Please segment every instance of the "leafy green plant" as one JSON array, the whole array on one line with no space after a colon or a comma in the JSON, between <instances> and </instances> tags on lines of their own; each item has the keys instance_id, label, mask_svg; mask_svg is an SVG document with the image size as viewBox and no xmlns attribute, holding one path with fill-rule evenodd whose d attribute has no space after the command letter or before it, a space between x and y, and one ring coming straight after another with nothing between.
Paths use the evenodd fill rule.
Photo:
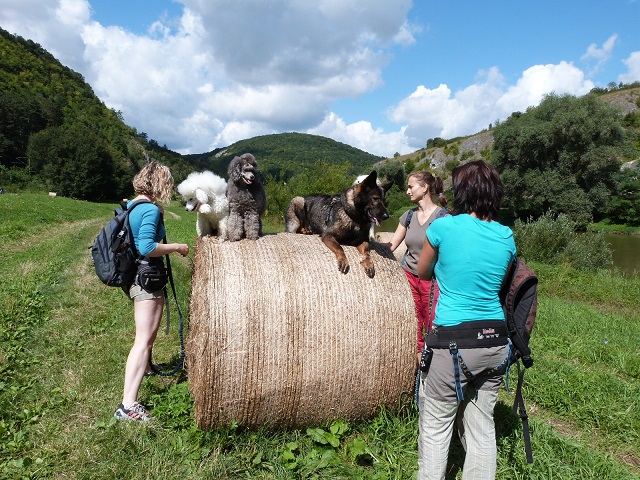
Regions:
<instances>
[{"instance_id":1,"label":"leafy green plant","mask_svg":"<svg viewBox=\"0 0 640 480\"><path fill-rule=\"evenodd\" d=\"M600 269L608 268L613 264L612 253L610 246L606 240L603 233L591 233L587 232L573 236L567 245L563 253L563 258L571 264L575 268L581 270L594 271Z\"/></svg>"},{"instance_id":2,"label":"leafy green plant","mask_svg":"<svg viewBox=\"0 0 640 480\"><path fill-rule=\"evenodd\" d=\"M459 165L459 161L457 159L453 158L446 161L445 166L445 170L450 173L452 173L455 168Z\"/></svg>"},{"instance_id":3,"label":"leafy green plant","mask_svg":"<svg viewBox=\"0 0 640 480\"><path fill-rule=\"evenodd\" d=\"M454 143L450 143L445 146L443 152L444 150L445 155L449 155L455 157L459 154L459 142L452 142Z\"/></svg>"},{"instance_id":4,"label":"leafy green plant","mask_svg":"<svg viewBox=\"0 0 640 480\"><path fill-rule=\"evenodd\" d=\"M459 161L462 162L474 157L475 156L475 152L471 150L467 150L461 155Z\"/></svg>"}]
</instances>

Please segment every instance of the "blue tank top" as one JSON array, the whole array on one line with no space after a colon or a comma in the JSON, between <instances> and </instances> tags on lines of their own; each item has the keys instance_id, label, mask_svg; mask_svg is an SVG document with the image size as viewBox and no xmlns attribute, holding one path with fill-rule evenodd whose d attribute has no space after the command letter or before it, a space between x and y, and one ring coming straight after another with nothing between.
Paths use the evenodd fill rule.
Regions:
<instances>
[{"instance_id":1,"label":"blue tank top","mask_svg":"<svg viewBox=\"0 0 640 480\"><path fill-rule=\"evenodd\" d=\"M426 233L430 243L438 252L437 260L434 271L440 290L440 294L435 314L434 326L454 326L464 322L479 320L504 320L504 315L499 299L499 291L509 262L514 258L516 250L512 229L497 222L485 222L467 214L442 217L431 224Z\"/></svg>"},{"instance_id":2,"label":"blue tank top","mask_svg":"<svg viewBox=\"0 0 640 480\"><path fill-rule=\"evenodd\" d=\"M135 241L136 248L141 256L146 256L154 250L158 242L162 241L166 234L165 228L161 220L160 208L152 203L146 203L137 206L129 215L129 221ZM128 208L138 201L132 201L127 204Z\"/></svg>"}]
</instances>

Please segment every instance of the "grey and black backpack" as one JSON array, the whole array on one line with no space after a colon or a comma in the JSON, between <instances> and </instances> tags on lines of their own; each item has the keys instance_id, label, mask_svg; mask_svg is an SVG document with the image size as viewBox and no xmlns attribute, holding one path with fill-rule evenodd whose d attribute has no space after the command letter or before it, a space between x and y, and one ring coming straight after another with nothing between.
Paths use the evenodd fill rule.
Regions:
<instances>
[{"instance_id":1,"label":"grey and black backpack","mask_svg":"<svg viewBox=\"0 0 640 480\"><path fill-rule=\"evenodd\" d=\"M129 214L136 207L141 204L150 202L146 200L141 200L133 203L128 210L124 204L114 210L114 218L104 227L96 238L91 249L96 274L104 284L108 286L128 288L134 281L137 271L139 257L129 223Z\"/></svg>"},{"instance_id":2,"label":"grey and black backpack","mask_svg":"<svg viewBox=\"0 0 640 480\"><path fill-rule=\"evenodd\" d=\"M524 263L517 255L511 264L504 281L500 294L500 300L504 310L509 337L511 341L511 355L510 364L518 363L518 379L512 411L514 415L518 412L523 424L523 435L525 443L525 450L528 463L533 463L533 459L527 413L522 395L522 385L525 371L533 365L533 360L529 343L536 318L537 308L538 278L531 268ZM519 363L521 359L524 368L520 370Z\"/></svg>"}]
</instances>

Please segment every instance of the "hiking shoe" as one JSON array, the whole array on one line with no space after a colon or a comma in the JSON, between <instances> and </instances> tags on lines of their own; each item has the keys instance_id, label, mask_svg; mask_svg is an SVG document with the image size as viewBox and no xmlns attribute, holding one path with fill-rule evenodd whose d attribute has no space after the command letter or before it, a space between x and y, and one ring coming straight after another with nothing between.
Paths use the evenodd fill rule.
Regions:
<instances>
[{"instance_id":1,"label":"hiking shoe","mask_svg":"<svg viewBox=\"0 0 640 480\"><path fill-rule=\"evenodd\" d=\"M131 405L129 409L124 408L123 404L120 404L116 411L115 410L114 417L118 420L126 420L142 422L146 422L153 419L141 404L136 401Z\"/></svg>"}]
</instances>

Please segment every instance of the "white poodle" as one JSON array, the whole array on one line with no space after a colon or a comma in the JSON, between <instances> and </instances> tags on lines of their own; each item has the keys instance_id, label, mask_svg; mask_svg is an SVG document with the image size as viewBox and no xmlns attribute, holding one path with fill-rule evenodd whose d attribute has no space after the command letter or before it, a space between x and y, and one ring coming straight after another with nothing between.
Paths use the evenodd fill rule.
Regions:
<instances>
[{"instance_id":1,"label":"white poodle","mask_svg":"<svg viewBox=\"0 0 640 480\"><path fill-rule=\"evenodd\" d=\"M178 185L177 190L182 197L187 211L197 211L196 231L198 236L216 235L222 240L227 239L227 222L229 214L229 205L226 195L227 182L222 178L209 171L190 173L185 180Z\"/></svg>"}]
</instances>

